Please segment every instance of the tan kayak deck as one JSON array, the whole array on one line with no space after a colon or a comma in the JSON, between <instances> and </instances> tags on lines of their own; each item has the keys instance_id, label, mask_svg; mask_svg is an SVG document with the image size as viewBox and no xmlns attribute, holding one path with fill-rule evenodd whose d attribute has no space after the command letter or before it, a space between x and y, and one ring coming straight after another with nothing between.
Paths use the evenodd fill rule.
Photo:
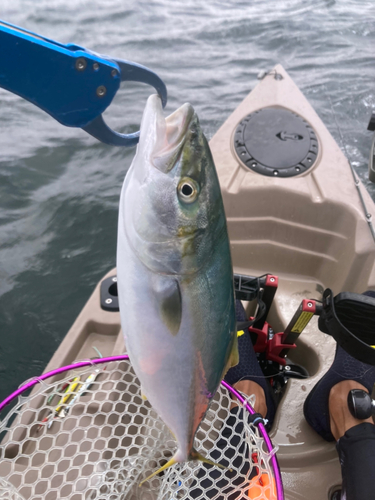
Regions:
<instances>
[{"instance_id":1,"label":"tan kayak deck","mask_svg":"<svg viewBox=\"0 0 375 500\"><path fill-rule=\"evenodd\" d=\"M361 293L368 288L375 288L375 247L360 204L348 163L340 149L308 102L281 66L275 68L283 78L277 81L272 73L265 77L226 121L210 142L222 189L227 218L235 272L257 276L268 272L279 276L279 288L268 320L276 332L283 330L303 298L320 298L324 289L329 286L336 294L343 290ZM341 484L340 468L334 444L325 442L306 423L302 410L304 400L311 389L327 370L332 362L335 345L333 340L319 331L315 317L299 339L297 348L291 356L293 362L303 365L311 376L304 380L290 380L278 412L270 435L275 445L279 446L278 457L283 477L286 499L328 500L330 493ZM313 167L303 174L291 178L267 177L251 171L239 160L233 146L233 134L239 122L249 113L270 106L288 109L304 118L314 128L319 144L319 154ZM103 311L100 307L99 284L46 368L46 371L95 355L91 346L95 346L106 356L124 353L125 348L122 337L119 313ZM375 217L374 204L363 187L363 195L370 210ZM106 277L116 273L113 269Z\"/></svg>"}]
</instances>

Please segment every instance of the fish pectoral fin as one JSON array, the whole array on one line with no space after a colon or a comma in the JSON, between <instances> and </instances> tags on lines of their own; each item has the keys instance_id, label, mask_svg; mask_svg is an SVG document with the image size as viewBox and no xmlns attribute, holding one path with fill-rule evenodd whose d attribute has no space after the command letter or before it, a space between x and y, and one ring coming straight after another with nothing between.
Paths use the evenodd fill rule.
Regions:
<instances>
[{"instance_id":1,"label":"fish pectoral fin","mask_svg":"<svg viewBox=\"0 0 375 500\"><path fill-rule=\"evenodd\" d=\"M177 463L177 461L175 458L175 456L173 456L167 463L156 471L154 472L145 479L140 482L139 487L144 483L161 472L165 470L173 465Z\"/></svg>"},{"instance_id":2,"label":"fish pectoral fin","mask_svg":"<svg viewBox=\"0 0 375 500\"><path fill-rule=\"evenodd\" d=\"M154 295L159 311L160 316L163 322L173 336L177 335L180 328L182 313L182 301L179 281L177 279L158 275L153 277L153 289Z\"/></svg>"},{"instance_id":3,"label":"fish pectoral fin","mask_svg":"<svg viewBox=\"0 0 375 500\"><path fill-rule=\"evenodd\" d=\"M212 461L208 459L202 455L193 448L189 457L189 460L198 460L204 463L206 463L210 465L220 467L218 468L226 469L232 472L232 469L228 467L218 463Z\"/></svg>"}]
</instances>

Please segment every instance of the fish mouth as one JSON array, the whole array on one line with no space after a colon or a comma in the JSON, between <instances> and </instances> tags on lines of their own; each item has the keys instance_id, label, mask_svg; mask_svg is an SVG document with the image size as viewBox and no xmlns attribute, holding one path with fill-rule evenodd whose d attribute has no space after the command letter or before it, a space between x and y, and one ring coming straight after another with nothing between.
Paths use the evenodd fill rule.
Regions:
<instances>
[{"instance_id":1,"label":"fish mouth","mask_svg":"<svg viewBox=\"0 0 375 500\"><path fill-rule=\"evenodd\" d=\"M185 141L188 129L195 115L194 108L188 103L184 104L165 119L160 97L155 94L149 97L147 102L142 121L141 130L140 147L142 147L142 141L147 143L148 156L150 161L156 168L162 172L167 173L173 168L179 156Z\"/></svg>"}]
</instances>

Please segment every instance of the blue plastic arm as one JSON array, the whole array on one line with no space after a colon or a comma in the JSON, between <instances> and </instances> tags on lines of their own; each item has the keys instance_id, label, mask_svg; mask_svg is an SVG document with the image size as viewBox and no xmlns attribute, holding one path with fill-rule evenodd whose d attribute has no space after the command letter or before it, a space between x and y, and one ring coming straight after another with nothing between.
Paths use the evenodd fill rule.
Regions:
<instances>
[{"instance_id":1,"label":"blue plastic arm","mask_svg":"<svg viewBox=\"0 0 375 500\"><path fill-rule=\"evenodd\" d=\"M167 97L166 86L154 72L140 65L126 61L110 59L73 44L64 45L0 20L0 86L31 102L45 111L62 124L66 126L82 128L98 139L108 144L120 146L130 146L138 142L139 133L126 135L114 132L105 123L101 115L112 101L122 81L126 80L137 81L150 84L157 90L165 107Z\"/></svg>"}]
</instances>

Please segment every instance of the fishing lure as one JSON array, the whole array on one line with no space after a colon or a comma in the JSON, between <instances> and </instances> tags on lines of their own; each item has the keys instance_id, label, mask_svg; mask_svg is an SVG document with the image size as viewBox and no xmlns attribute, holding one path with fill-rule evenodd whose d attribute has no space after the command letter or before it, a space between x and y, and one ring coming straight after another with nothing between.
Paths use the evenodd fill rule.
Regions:
<instances>
[{"instance_id":1,"label":"fishing lure","mask_svg":"<svg viewBox=\"0 0 375 500\"><path fill-rule=\"evenodd\" d=\"M97 368L94 372L89 375L85 381L82 381L80 376L75 377L69 382L64 384L59 391L64 393L55 409L46 417L42 421L38 428L38 432L42 428L44 424L48 422L47 428L50 429L55 419L60 418L64 418L68 413L71 408L79 398L82 395L87 391L96 379L101 369ZM99 350L93 346L93 348L97 353L99 358L103 357ZM51 402L56 393L48 397L47 403Z\"/></svg>"}]
</instances>

